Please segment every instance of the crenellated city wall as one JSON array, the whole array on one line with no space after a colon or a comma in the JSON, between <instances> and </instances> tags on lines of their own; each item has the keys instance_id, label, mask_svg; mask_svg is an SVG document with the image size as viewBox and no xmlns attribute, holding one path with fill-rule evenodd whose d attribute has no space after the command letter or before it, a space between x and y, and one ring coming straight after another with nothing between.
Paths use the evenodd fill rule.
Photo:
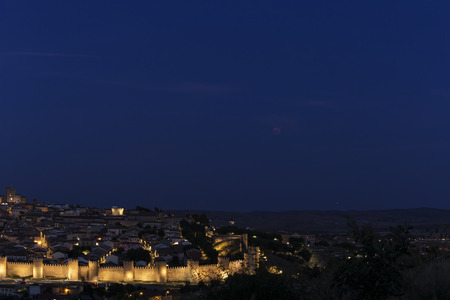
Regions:
<instances>
[{"instance_id":1,"label":"crenellated city wall","mask_svg":"<svg viewBox=\"0 0 450 300\"><path fill-rule=\"evenodd\" d=\"M245 268L245 261L243 260L238 260L236 261L230 261L228 271L229 275L231 275L242 272Z\"/></svg>"},{"instance_id":2,"label":"crenellated city wall","mask_svg":"<svg viewBox=\"0 0 450 300\"><path fill-rule=\"evenodd\" d=\"M34 279L67 279L71 281L87 280L92 281L125 282L136 282L134 281L163 283L170 282L186 282L197 283L200 281L221 280L232 274L243 272L253 273L257 266L259 249L251 246L245 256L245 260L231 261L227 258L219 257L218 264L208 265L199 265L198 261L188 260L187 266L173 267L167 267L166 261L156 261L154 266L150 267L136 267L132 261L124 262L123 266L111 267L100 267L98 262L90 261L88 266L79 266L78 260L74 260L70 259L67 264L50 265L44 264L42 259L34 259L33 262L8 262L6 257L0 257L0 279L13 276L26 277L31 277Z\"/></svg>"},{"instance_id":3,"label":"crenellated city wall","mask_svg":"<svg viewBox=\"0 0 450 300\"><path fill-rule=\"evenodd\" d=\"M98 275L98 280L101 281L116 281L121 282L119 281L124 281L124 269L121 265L117 267L101 267L97 270L99 270Z\"/></svg>"},{"instance_id":4,"label":"crenellated city wall","mask_svg":"<svg viewBox=\"0 0 450 300\"><path fill-rule=\"evenodd\" d=\"M8 262L4 261L5 262L1 261L0 263L5 263L6 262L6 275L5 277L12 276L26 277L34 275L33 274L33 263L29 262Z\"/></svg>"},{"instance_id":5,"label":"crenellated city wall","mask_svg":"<svg viewBox=\"0 0 450 300\"><path fill-rule=\"evenodd\" d=\"M158 269L153 267L135 267L134 270L134 280L139 281L148 281L146 282L154 281L156 282L158 278Z\"/></svg>"},{"instance_id":6,"label":"crenellated city wall","mask_svg":"<svg viewBox=\"0 0 450 300\"><path fill-rule=\"evenodd\" d=\"M48 265L44 264L43 267L43 275L44 277L63 278L67 278L68 270L68 265L58 264L60 265Z\"/></svg>"},{"instance_id":7,"label":"crenellated city wall","mask_svg":"<svg viewBox=\"0 0 450 300\"><path fill-rule=\"evenodd\" d=\"M217 265L202 265L200 266L199 266L195 275L197 276L197 280L207 282L213 280L220 280L225 278L227 273L225 272L228 270L225 270L219 266Z\"/></svg>"},{"instance_id":8,"label":"crenellated city wall","mask_svg":"<svg viewBox=\"0 0 450 300\"><path fill-rule=\"evenodd\" d=\"M88 279L88 275L89 267L87 266L79 266L79 272L80 280L86 280Z\"/></svg>"},{"instance_id":9,"label":"crenellated city wall","mask_svg":"<svg viewBox=\"0 0 450 300\"><path fill-rule=\"evenodd\" d=\"M190 274L191 269L186 266L181 266L177 267L171 267L167 268L167 281L172 282L177 282L188 281L186 280L190 275L191 277L191 272Z\"/></svg>"}]
</instances>

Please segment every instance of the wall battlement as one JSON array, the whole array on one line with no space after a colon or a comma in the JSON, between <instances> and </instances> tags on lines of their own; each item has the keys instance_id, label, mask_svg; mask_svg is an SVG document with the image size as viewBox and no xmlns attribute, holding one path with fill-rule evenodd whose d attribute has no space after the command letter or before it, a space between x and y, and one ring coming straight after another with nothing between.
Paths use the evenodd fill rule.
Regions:
<instances>
[{"instance_id":1,"label":"wall battlement","mask_svg":"<svg viewBox=\"0 0 450 300\"><path fill-rule=\"evenodd\" d=\"M138 269L144 269L142 270L146 269L144 270L148 269L149 270L154 269L156 268L145 266L136 266L133 268Z\"/></svg>"},{"instance_id":2,"label":"wall battlement","mask_svg":"<svg viewBox=\"0 0 450 300\"><path fill-rule=\"evenodd\" d=\"M100 268L99 266L99 270L123 270L123 266L101 266Z\"/></svg>"},{"instance_id":3,"label":"wall battlement","mask_svg":"<svg viewBox=\"0 0 450 300\"><path fill-rule=\"evenodd\" d=\"M187 269L187 266L175 266L171 267L167 267L168 270L179 269Z\"/></svg>"},{"instance_id":4,"label":"wall battlement","mask_svg":"<svg viewBox=\"0 0 450 300\"><path fill-rule=\"evenodd\" d=\"M201 265L198 267L203 268L201 267L205 268L214 267L214 268L218 266L215 264L208 264L206 265Z\"/></svg>"},{"instance_id":5,"label":"wall battlement","mask_svg":"<svg viewBox=\"0 0 450 300\"><path fill-rule=\"evenodd\" d=\"M21 262L11 261L7 261L7 264L14 265L33 265L33 263L31 262Z\"/></svg>"}]
</instances>

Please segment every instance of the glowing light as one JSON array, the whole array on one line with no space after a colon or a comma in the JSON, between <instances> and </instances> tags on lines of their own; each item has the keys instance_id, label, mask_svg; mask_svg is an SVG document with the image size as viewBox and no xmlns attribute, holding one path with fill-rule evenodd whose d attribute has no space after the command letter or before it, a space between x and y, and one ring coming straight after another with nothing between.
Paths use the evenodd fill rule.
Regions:
<instances>
[{"instance_id":1,"label":"glowing light","mask_svg":"<svg viewBox=\"0 0 450 300\"><path fill-rule=\"evenodd\" d=\"M282 270L278 269L277 266L270 266L272 267L268 268L268 272L272 274L282 274Z\"/></svg>"},{"instance_id":2,"label":"glowing light","mask_svg":"<svg viewBox=\"0 0 450 300\"><path fill-rule=\"evenodd\" d=\"M221 275L222 279L227 279L228 278L228 274L226 272L222 272Z\"/></svg>"},{"instance_id":3,"label":"glowing light","mask_svg":"<svg viewBox=\"0 0 450 300\"><path fill-rule=\"evenodd\" d=\"M119 208L115 206L110 210L112 211L112 215L117 216L122 216L124 212L124 208Z\"/></svg>"}]
</instances>

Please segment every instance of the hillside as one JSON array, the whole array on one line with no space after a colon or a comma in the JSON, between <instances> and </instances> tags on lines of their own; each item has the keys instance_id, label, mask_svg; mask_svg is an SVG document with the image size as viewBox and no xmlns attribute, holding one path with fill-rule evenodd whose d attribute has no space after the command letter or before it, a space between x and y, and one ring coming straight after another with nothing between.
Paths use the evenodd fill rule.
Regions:
<instances>
[{"instance_id":1,"label":"hillside","mask_svg":"<svg viewBox=\"0 0 450 300\"><path fill-rule=\"evenodd\" d=\"M171 211L176 215L185 215L189 213L206 213L212 220L212 224L219 226L226 225L231 218L234 219L236 226L249 227L253 229L276 231L323 233L338 233L347 231L346 218L349 217L356 219L358 223L371 223L378 231L387 231L389 227L407 222L417 230L434 229L444 230L450 227L450 210L446 210L430 208L416 208L412 209L373 210L361 211L354 210L344 211L295 211L273 212L264 211L258 212L234 212L212 211Z\"/></svg>"}]
</instances>

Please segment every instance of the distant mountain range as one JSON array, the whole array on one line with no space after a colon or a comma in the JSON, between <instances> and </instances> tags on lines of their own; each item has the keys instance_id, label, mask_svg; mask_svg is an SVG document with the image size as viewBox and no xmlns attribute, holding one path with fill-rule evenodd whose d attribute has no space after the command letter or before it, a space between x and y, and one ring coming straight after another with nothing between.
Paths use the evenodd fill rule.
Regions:
<instances>
[{"instance_id":1,"label":"distant mountain range","mask_svg":"<svg viewBox=\"0 0 450 300\"><path fill-rule=\"evenodd\" d=\"M220 226L227 225L232 218L236 226L243 227L249 227L253 229L272 231L281 231L305 233L344 233L348 231L347 222L347 217L351 217L361 224L366 223L370 223L379 231L388 231L390 226L406 223L412 225L414 230L433 230L437 229L444 232L448 229L450 232L450 210L437 209L431 208L416 208L412 209L370 210L326 211L315 210L274 212L266 211L243 212L205 211L194 211L180 210L171 212L178 216L185 215L190 213L195 214L206 213L211 220L213 225Z\"/></svg>"}]
</instances>

